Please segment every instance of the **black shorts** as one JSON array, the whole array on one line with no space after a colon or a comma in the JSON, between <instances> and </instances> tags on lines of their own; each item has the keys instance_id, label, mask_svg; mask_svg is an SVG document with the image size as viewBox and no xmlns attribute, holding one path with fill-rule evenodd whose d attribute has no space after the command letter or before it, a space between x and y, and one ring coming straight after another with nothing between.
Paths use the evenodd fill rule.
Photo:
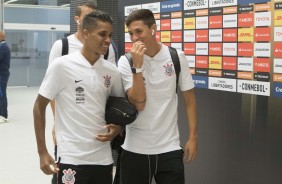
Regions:
<instances>
[{"instance_id":1,"label":"black shorts","mask_svg":"<svg viewBox=\"0 0 282 184\"><path fill-rule=\"evenodd\" d=\"M121 154L120 167L120 173L119 171L120 177L120 184L151 184L153 176L157 184L185 184L184 170L183 155L183 150L178 150L161 154L153 155L147 155L134 153L124 150L123 150Z\"/></svg>"},{"instance_id":2,"label":"black shorts","mask_svg":"<svg viewBox=\"0 0 282 184\"><path fill-rule=\"evenodd\" d=\"M75 165L65 164L59 163L58 166L60 170L57 174L57 180L58 184L108 184L112 184L112 173L113 165Z\"/></svg>"}]
</instances>

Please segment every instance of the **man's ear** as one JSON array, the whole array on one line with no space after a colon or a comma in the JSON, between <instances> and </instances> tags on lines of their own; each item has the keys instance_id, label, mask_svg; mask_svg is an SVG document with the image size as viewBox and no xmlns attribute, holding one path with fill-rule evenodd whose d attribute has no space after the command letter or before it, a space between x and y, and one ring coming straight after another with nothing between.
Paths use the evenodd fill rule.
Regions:
<instances>
[{"instance_id":1,"label":"man's ear","mask_svg":"<svg viewBox=\"0 0 282 184\"><path fill-rule=\"evenodd\" d=\"M87 29L83 29L82 31L82 35L84 39L88 39L88 37L89 33Z\"/></svg>"},{"instance_id":2,"label":"man's ear","mask_svg":"<svg viewBox=\"0 0 282 184\"><path fill-rule=\"evenodd\" d=\"M74 21L79 25L80 25L79 18L78 16L74 16Z\"/></svg>"}]
</instances>

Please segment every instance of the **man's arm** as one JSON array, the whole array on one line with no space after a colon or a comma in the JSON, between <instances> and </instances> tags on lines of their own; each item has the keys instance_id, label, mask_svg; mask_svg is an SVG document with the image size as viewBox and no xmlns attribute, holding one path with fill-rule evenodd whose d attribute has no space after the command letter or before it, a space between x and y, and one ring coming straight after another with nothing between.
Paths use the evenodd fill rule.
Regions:
<instances>
[{"instance_id":1,"label":"man's arm","mask_svg":"<svg viewBox=\"0 0 282 184\"><path fill-rule=\"evenodd\" d=\"M53 170L50 167L51 164L57 171L57 167L55 163L53 158L49 155L46 145L45 136L45 127L46 123L45 118L46 112L46 108L50 100L40 95L38 95L34 105L33 113L34 117L34 125L38 152L40 159L40 167L42 171L46 174L53 174L57 172Z\"/></svg>"},{"instance_id":2,"label":"man's arm","mask_svg":"<svg viewBox=\"0 0 282 184\"><path fill-rule=\"evenodd\" d=\"M198 148L197 143L197 111L196 98L194 93L194 89L190 89L192 90L184 91L183 92L184 100L185 102L186 114L188 121L189 133L189 137L187 142L185 146L184 155L184 157L185 161L189 162L193 161L196 157L197 152Z\"/></svg>"},{"instance_id":3,"label":"man's arm","mask_svg":"<svg viewBox=\"0 0 282 184\"><path fill-rule=\"evenodd\" d=\"M141 73L136 73L132 74L133 76L133 80L132 87L127 90L126 92L128 96L129 101L133 104L134 104L136 108L138 111L142 111L144 109L146 100L146 92L143 77L142 71ZM134 43L133 46L132 50L130 51L132 55L133 67L136 68L142 68L143 66L144 54L146 50L146 48L144 44L142 42L138 41Z\"/></svg>"},{"instance_id":4,"label":"man's arm","mask_svg":"<svg viewBox=\"0 0 282 184\"><path fill-rule=\"evenodd\" d=\"M56 41L53 45L50 51L49 58L49 65L57 58L61 56L62 56L62 46L63 48L62 40L60 39ZM53 114L54 119L55 117L55 100L51 100L50 102L50 106ZM56 144L55 129L55 125L53 125L52 132L53 142L55 146Z\"/></svg>"}]
</instances>

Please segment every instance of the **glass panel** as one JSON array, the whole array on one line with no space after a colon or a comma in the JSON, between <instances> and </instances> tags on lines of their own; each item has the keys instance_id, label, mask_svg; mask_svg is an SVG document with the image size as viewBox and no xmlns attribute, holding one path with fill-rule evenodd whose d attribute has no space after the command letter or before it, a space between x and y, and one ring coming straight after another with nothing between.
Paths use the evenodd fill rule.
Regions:
<instances>
[{"instance_id":1,"label":"glass panel","mask_svg":"<svg viewBox=\"0 0 282 184\"><path fill-rule=\"evenodd\" d=\"M11 73L8 86L39 86L45 74L48 64L49 52L55 40L59 39L64 37L65 32L41 31L35 31L13 30L6 30L6 38L8 45L11 49L11 64L10 71Z\"/></svg>"},{"instance_id":2,"label":"glass panel","mask_svg":"<svg viewBox=\"0 0 282 184\"><path fill-rule=\"evenodd\" d=\"M3 4L3 0L0 0L0 30L3 30L4 14L4 9Z\"/></svg>"}]
</instances>

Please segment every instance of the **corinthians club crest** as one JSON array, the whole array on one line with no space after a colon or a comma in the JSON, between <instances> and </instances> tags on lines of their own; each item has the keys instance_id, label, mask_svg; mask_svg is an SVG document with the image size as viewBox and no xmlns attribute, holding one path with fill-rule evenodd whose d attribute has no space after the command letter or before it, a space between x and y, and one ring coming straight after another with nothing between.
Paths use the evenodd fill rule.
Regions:
<instances>
[{"instance_id":1,"label":"corinthians club crest","mask_svg":"<svg viewBox=\"0 0 282 184\"><path fill-rule=\"evenodd\" d=\"M63 183L66 184L73 184L75 183L75 179L74 175L77 173L71 169L65 170L67 169L63 170L64 176L63 174L62 181Z\"/></svg>"},{"instance_id":2,"label":"corinthians club crest","mask_svg":"<svg viewBox=\"0 0 282 184\"><path fill-rule=\"evenodd\" d=\"M168 63L162 67L166 68L165 69L165 74L168 76L170 76L174 74L173 64L170 64Z\"/></svg>"},{"instance_id":3,"label":"corinthians club crest","mask_svg":"<svg viewBox=\"0 0 282 184\"><path fill-rule=\"evenodd\" d=\"M107 76L104 76L105 81L104 82L105 87L108 88L109 88L109 87L111 84L111 76L105 75Z\"/></svg>"}]
</instances>

